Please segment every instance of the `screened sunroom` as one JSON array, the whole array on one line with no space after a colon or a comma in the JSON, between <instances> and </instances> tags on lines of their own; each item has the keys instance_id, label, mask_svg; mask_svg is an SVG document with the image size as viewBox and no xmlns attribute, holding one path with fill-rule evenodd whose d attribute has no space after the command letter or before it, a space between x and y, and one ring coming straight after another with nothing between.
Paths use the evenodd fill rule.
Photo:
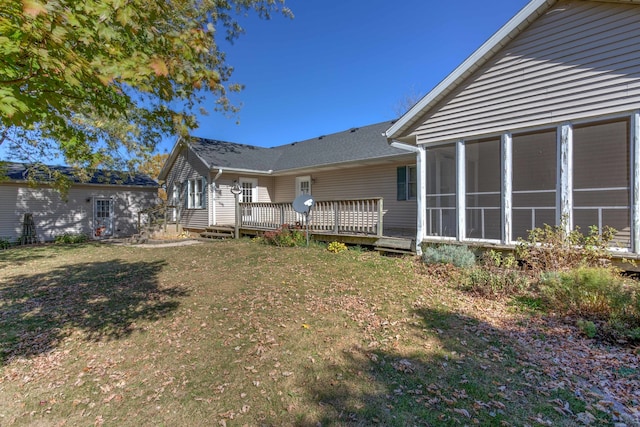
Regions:
<instances>
[{"instance_id":1,"label":"screened sunroom","mask_svg":"<svg viewBox=\"0 0 640 427\"><path fill-rule=\"evenodd\" d=\"M627 116L565 124L555 127L523 131L514 131L486 138L461 140L455 143L427 147L425 159L425 238L513 244L520 238L526 238L530 230L545 225L564 225L573 229L577 227L586 234L592 225L601 230L606 226L616 229L614 248L628 251L634 249L632 235L633 201L632 180L634 171L632 124L634 117Z\"/></svg>"}]
</instances>

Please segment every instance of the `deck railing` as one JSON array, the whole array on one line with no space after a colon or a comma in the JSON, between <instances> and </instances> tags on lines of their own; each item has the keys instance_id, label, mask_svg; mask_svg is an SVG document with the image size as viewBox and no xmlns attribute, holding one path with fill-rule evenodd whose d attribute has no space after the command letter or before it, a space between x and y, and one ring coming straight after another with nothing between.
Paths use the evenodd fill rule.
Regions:
<instances>
[{"instance_id":1,"label":"deck railing","mask_svg":"<svg viewBox=\"0 0 640 427\"><path fill-rule=\"evenodd\" d=\"M316 201L309 216L309 229L314 232L338 234L375 235L382 236L383 228L383 198L378 198L368 199L338 200L330 201ZM278 228L284 224L304 224L304 216L293 209L292 203L240 203L241 221L240 227L270 230Z\"/></svg>"}]
</instances>

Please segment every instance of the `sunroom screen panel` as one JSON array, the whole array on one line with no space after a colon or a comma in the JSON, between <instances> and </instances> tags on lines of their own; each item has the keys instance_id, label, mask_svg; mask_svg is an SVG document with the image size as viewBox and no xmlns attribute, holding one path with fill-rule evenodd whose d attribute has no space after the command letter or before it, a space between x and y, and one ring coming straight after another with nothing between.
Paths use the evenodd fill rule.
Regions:
<instances>
[{"instance_id":1,"label":"sunroom screen panel","mask_svg":"<svg viewBox=\"0 0 640 427\"><path fill-rule=\"evenodd\" d=\"M501 236L501 142L498 138L468 141L465 145L466 169L466 238L500 240Z\"/></svg>"},{"instance_id":2,"label":"sunroom screen panel","mask_svg":"<svg viewBox=\"0 0 640 427\"><path fill-rule=\"evenodd\" d=\"M630 200L631 196L630 163L630 126L628 119L594 123L573 127L573 225L585 233L593 226L597 226L600 230L605 226L613 227L617 232L613 244L625 248L630 247Z\"/></svg>"},{"instance_id":3,"label":"sunroom screen panel","mask_svg":"<svg viewBox=\"0 0 640 427\"><path fill-rule=\"evenodd\" d=\"M427 180L426 185L427 189L426 200L427 236L456 237L457 233L456 184L456 150L454 144L426 149Z\"/></svg>"},{"instance_id":4,"label":"sunroom screen panel","mask_svg":"<svg viewBox=\"0 0 640 427\"><path fill-rule=\"evenodd\" d=\"M514 134L512 140L512 160L513 164L512 197L512 233L511 240L526 239L530 230L548 225L556 225L556 188L557 166L557 138L555 129L529 133Z\"/></svg>"}]
</instances>

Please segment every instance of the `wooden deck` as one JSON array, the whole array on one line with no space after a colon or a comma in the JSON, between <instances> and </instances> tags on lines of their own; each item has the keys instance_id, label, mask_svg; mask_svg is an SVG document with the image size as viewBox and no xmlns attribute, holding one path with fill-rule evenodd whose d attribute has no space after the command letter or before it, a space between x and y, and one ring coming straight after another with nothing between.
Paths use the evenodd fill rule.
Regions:
<instances>
[{"instance_id":1,"label":"wooden deck","mask_svg":"<svg viewBox=\"0 0 640 427\"><path fill-rule=\"evenodd\" d=\"M403 236L384 236L350 233L334 233L310 230L310 239L317 241L328 243L336 241L351 245L357 245L369 247L381 252L387 253L410 254L416 253L415 238ZM233 224L207 227L204 231L199 233L201 238L218 239L230 239L234 238L235 229ZM245 227L238 228L240 237L245 236L258 236L274 229L271 228Z\"/></svg>"}]
</instances>

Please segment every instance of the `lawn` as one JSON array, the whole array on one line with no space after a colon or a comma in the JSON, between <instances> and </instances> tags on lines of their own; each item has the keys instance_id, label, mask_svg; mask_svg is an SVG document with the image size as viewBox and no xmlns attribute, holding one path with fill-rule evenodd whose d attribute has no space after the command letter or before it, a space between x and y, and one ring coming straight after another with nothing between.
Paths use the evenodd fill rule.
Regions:
<instances>
[{"instance_id":1,"label":"lawn","mask_svg":"<svg viewBox=\"0 0 640 427\"><path fill-rule=\"evenodd\" d=\"M72 246L41 246L0 251L0 425L162 425L251 426L428 425L610 425L637 402L638 356L630 349L600 345L580 336L576 328L557 319L544 318L512 303L485 300L463 293L434 269L427 269L413 258L382 257L376 253L352 250L335 254L321 248L276 248L245 240L215 242L185 247L149 248L95 244Z\"/></svg>"}]
</instances>

